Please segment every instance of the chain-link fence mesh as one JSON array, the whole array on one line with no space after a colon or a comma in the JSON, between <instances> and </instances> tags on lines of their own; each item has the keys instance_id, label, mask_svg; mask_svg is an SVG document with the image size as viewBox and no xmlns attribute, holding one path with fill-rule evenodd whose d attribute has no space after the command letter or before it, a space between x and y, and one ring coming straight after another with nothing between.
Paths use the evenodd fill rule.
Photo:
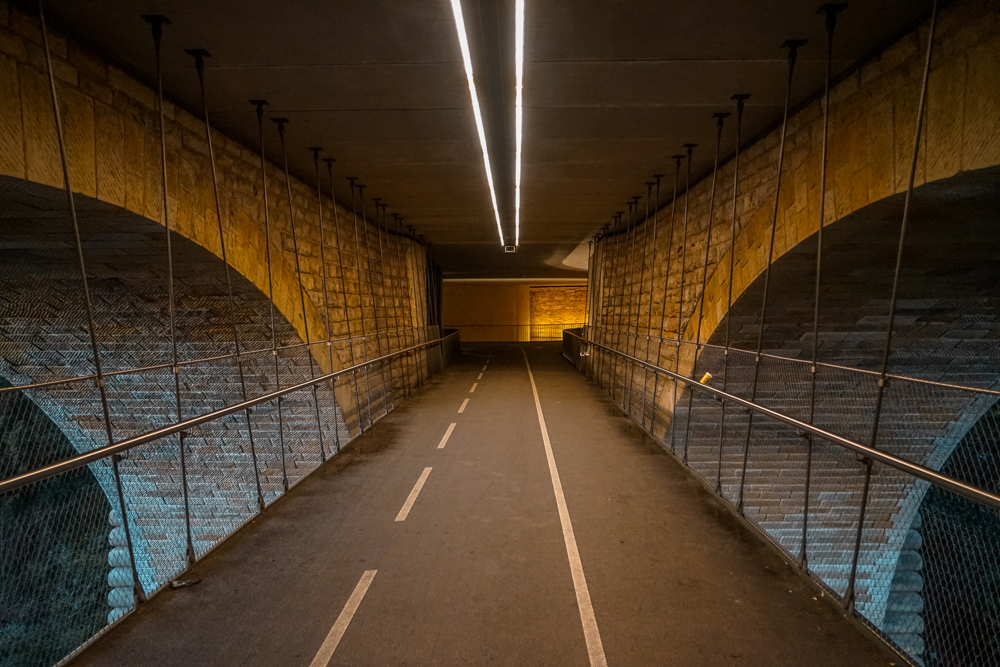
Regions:
<instances>
[{"instance_id":1,"label":"chain-link fence mesh","mask_svg":"<svg viewBox=\"0 0 1000 667\"><path fill-rule=\"evenodd\" d=\"M443 367L440 346L432 344L385 361L374 361L337 377L126 450L113 463L108 457L0 495L0 665L48 665L59 661L134 606L134 579L146 596L162 588L187 567L190 558L200 558L334 454L358 434L358 422L366 428ZM308 348L302 344L281 345L272 353L270 341L256 341L235 358L232 345L212 344L186 349L176 377L171 367L112 374L105 378L106 398L115 443L176 423L178 391L183 419L233 407L289 386L308 382L321 373L318 354L329 354L325 341ZM93 379L78 379L42 386L35 384L18 389L0 383L0 481L26 473L109 444L100 393ZM346 352L352 341L360 364L366 351L369 359L439 339L436 326L340 343ZM212 352L215 358L198 360L193 353ZM120 484L127 522L123 522L118 490Z\"/></svg>"},{"instance_id":2,"label":"chain-link fence mesh","mask_svg":"<svg viewBox=\"0 0 1000 667\"><path fill-rule=\"evenodd\" d=\"M643 371L621 372L635 362L623 360L616 332L595 330L593 345L569 331L564 338L564 354L586 355L582 370L630 415L793 560L913 664L924 666L1000 664L1000 511L805 432L720 397L720 390L804 422L863 445L871 445L880 377L871 371L826 364L813 365L794 358L702 345L696 369L692 366L694 343L682 342L679 353L672 341L657 340L659 364L652 383L642 383ZM1000 488L1000 396L978 375L973 387L891 376L883 393L875 444L876 449L995 494ZM663 373L677 370L703 383L696 389Z\"/></svg>"}]
</instances>

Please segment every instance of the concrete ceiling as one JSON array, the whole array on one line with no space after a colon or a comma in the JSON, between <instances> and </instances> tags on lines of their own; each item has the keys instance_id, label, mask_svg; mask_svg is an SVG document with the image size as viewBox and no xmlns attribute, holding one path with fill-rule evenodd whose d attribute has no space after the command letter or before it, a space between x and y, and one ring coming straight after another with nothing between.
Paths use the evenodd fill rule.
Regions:
<instances>
[{"instance_id":1,"label":"concrete ceiling","mask_svg":"<svg viewBox=\"0 0 1000 667\"><path fill-rule=\"evenodd\" d=\"M269 99L269 112L292 120L287 129L290 168L309 183L314 180L310 146L319 145L336 160L336 177L359 176L368 196L380 197L428 239L446 277L571 277L587 266L578 249L656 173L673 174L670 158L685 143L697 143L692 173L703 176L711 167L715 111L730 111L732 93L752 93L744 119L744 137L751 138L780 121L786 66L782 42L789 38L808 39L797 66L792 104L803 102L822 89L826 38L823 19L814 13L820 3L795 0L677 2L589 0L527 0L521 248L516 255L502 253L449 0L326 2L309 0L49 0L47 10L51 23L152 81L154 70L151 34L139 15L161 13L173 20L164 37L164 87L175 100L194 110L200 107L197 79L186 48L204 48L213 53L206 65L212 123L251 147L258 147L256 118L249 98ZM505 236L513 238L514 102L514 0L464 0L463 4ZM843 72L914 25L929 10L930 0L868 0L848 6L838 24L834 71ZM272 160L280 161L277 131L268 123L264 149ZM735 151L732 125L722 140L724 157ZM340 179L337 199L351 205L347 182Z\"/></svg>"}]
</instances>

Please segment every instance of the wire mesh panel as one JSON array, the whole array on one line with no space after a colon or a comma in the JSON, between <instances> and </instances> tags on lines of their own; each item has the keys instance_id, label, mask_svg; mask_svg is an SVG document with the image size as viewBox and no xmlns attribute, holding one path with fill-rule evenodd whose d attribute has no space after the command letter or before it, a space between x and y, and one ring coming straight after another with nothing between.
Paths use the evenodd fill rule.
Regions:
<instances>
[{"instance_id":1,"label":"wire mesh panel","mask_svg":"<svg viewBox=\"0 0 1000 667\"><path fill-rule=\"evenodd\" d=\"M795 557L799 556L804 505L806 446L802 437L786 425L758 415L754 417L746 453L746 469L743 477L742 504L743 515L755 524L786 551Z\"/></svg>"},{"instance_id":2,"label":"wire mesh panel","mask_svg":"<svg viewBox=\"0 0 1000 667\"><path fill-rule=\"evenodd\" d=\"M136 570L145 593L150 594L164 585L186 566L187 532L186 528L183 478L179 455L180 439L176 435L125 452L119 459L118 467L128 519ZM112 545L116 551L112 556L123 583L128 583L129 587L121 586L120 596L130 591L130 561L127 557L127 543L120 512L116 503L113 519ZM102 477L110 477L110 471L103 471ZM113 480L109 479L104 486L113 485ZM188 487L193 488L189 476ZM125 611L130 605L119 608Z\"/></svg>"},{"instance_id":3,"label":"wire mesh panel","mask_svg":"<svg viewBox=\"0 0 1000 667\"><path fill-rule=\"evenodd\" d=\"M89 468L83 467L39 482L0 496L0 665L7 667L54 664L107 625L113 608L109 603L109 562L112 504ZM102 460L90 467L107 466Z\"/></svg>"},{"instance_id":4,"label":"wire mesh panel","mask_svg":"<svg viewBox=\"0 0 1000 667\"><path fill-rule=\"evenodd\" d=\"M920 558L910 558L919 566L919 583L914 576L912 590L923 584L920 590L896 591L890 611L917 614L922 620L923 633L913 633L913 655L922 644L915 639L922 636L924 650L921 657L928 667L951 665L1000 665L1000 573L997 568L1000 551L1000 513L943 489L930 488L911 531L910 550ZM902 645L903 640L898 634L893 638ZM911 625L919 628L921 624L914 619ZM892 628L887 623L883 627L887 632Z\"/></svg>"}]
</instances>

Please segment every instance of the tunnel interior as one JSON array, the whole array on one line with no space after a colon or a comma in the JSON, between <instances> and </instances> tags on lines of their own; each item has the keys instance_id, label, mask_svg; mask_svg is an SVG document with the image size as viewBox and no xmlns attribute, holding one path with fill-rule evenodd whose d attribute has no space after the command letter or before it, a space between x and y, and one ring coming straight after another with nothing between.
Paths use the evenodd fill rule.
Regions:
<instances>
[{"instance_id":1,"label":"tunnel interior","mask_svg":"<svg viewBox=\"0 0 1000 667\"><path fill-rule=\"evenodd\" d=\"M0 0L0 665L271 664L731 664L950 667L1000 662L1000 252L1000 6L984 0L887 0L817 7L782 4L479 0L351 3L170 0L138 10L129 1Z\"/></svg>"}]
</instances>

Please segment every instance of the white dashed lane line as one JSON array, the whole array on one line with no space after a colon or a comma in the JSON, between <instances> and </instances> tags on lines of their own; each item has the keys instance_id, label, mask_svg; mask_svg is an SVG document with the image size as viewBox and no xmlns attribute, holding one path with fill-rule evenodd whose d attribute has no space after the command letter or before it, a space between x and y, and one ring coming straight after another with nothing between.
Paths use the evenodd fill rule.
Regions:
<instances>
[{"instance_id":1,"label":"white dashed lane line","mask_svg":"<svg viewBox=\"0 0 1000 667\"><path fill-rule=\"evenodd\" d=\"M466 408L470 400L469 398L466 398L463 402L461 406L458 411L458 414L462 414Z\"/></svg>"},{"instance_id":2,"label":"white dashed lane line","mask_svg":"<svg viewBox=\"0 0 1000 667\"><path fill-rule=\"evenodd\" d=\"M431 467L426 467L412 489L403 506L395 519L396 522L401 522L406 519L413 505L425 483L432 469Z\"/></svg>"},{"instance_id":3,"label":"white dashed lane line","mask_svg":"<svg viewBox=\"0 0 1000 667\"><path fill-rule=\"evenodd\" d=\"M474 393L478 385L478 381L477 383L474 383L471 388L469 393Z\"/></svg>"},{"instance_id":4,"label":"white dashed lane line","mask_svg":"<svg viewBox=\"0 0 1000 667\"><path fill-rule=\"evenodd\" d=\"M457 424L455 423L451 423L445 433L436 449L442 449L445 447Z\"/></svg>"},{"instance_id":5,"label":"white dashed lane line","mask_svg":"<svg viewBox=\"0 0 1000 667\"><path fill-rule=\"evenodd\" d=\"M309 667L326 667L352 619L378 570L366 570L360 580L311 663Z\"/></svg>"}]
</instances>

